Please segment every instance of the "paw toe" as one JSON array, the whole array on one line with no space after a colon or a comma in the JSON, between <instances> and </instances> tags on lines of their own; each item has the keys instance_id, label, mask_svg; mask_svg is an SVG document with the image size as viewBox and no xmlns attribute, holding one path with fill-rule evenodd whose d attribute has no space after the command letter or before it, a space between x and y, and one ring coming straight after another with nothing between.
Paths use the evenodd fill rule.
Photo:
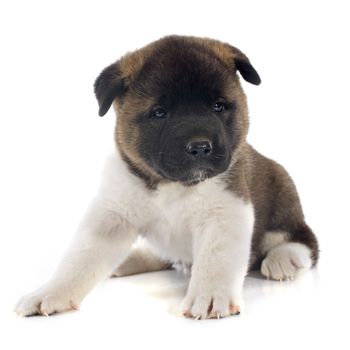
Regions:
<instances>
[{"instance_id":1,"label":"paw toe","mask_svg":"<svg viewBox=\"0 0 350 350\"><path fill-rule=\"evenodd\" d=\"M24 297L20 300L15 308L15 313L16 311L17 315L22 317L35 315L40 313L40 299L35 296L30 295L26 297Z\"/></svg>"},{"instance_id":2,"label":"paw toe","mask_svg":"<svg viewBox=\"0 0 350 350\"><path fill-rule=\"evenodd\" d=\"M211 296L207 295L196 297L194 303L191 309L191 313L194 318L198 318L202 319L207 318L209 312L211 307L212 301L212 300Z\"/></svg>"}]
</instances>

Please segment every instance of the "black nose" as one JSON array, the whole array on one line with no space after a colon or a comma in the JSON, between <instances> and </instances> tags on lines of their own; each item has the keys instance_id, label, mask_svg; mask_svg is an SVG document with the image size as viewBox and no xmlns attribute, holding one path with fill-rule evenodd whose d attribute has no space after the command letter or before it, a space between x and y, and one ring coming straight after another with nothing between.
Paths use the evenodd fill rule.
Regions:
<instances>
[{"instance_id":1,"label":"black nose","mask_svg":"<svg viewBox=\"0 0 350 350\"><path fill-rule=\"evenodd\" d=\"M186 145L186 149L187 153L197 157L203 157L208 156L211 154L212 150L212 145L209 141L205 140L201 141L194 141L190 142Z\"/></svg>"}]
</instances>

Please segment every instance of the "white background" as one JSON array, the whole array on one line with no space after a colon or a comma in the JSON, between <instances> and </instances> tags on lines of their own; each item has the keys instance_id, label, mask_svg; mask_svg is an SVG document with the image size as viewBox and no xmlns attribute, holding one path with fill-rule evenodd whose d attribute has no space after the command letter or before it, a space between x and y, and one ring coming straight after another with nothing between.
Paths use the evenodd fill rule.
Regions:
<instances>
[{"instance_id":1,"label":"white background","mask_svg":"<svg viewBox=\"0 0 350 350\"><path fill-rule=\"evenodd\" d=\"M126 348L179 349L196 348L283 349L331 347L335 349L349 349L349 243L349 102L350 61L349 38L350 28L347 1L161 1L14 1L1 1L0 14L0 97L0 204L1 208L0 235L0 323L0 345L1 349ZM248 55L263 80L259 87L243 83L249 101L251 121L249 140L259 151L282 163L292 175L299 190L307 220L320 239L321 260L318 268L298 281L283 283L265 281L254 276L248 277L245 288L246 310L241 316L217 321L191 321L178 316L179 304L185 292L187 279L176 272L164 272L107 281L95 289L82 304L81 311L45 318L19 318L11 311L19 297L37 287L50 276L68 244L83 212L96 189L104 160L113 146L112 138L115 119L112 110L103 118L97 117L97 106L92 89L93 81L102 69L126 52L140 47L167 34L183 34L213 37L235 45Z\"/></svg>"}]
</instances>

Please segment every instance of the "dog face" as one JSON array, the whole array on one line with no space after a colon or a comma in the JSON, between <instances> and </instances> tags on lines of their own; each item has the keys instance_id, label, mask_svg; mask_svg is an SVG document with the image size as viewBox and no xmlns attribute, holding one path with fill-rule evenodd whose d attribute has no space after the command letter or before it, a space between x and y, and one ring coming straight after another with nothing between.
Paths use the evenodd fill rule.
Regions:
<instances>
[{"instance_id":1,"label":"dog face","mask_svg":"<svg viewBox=\"0 0 350 350\"><path fill-rule=\"evenodd\" d=\"M100 107L100 116L104 115L114 100L118 118L116 132L116 140L121 154L133 170L143 177L155 181L167 180L193 184L204 179L224 172L229 166L233 156L246 136L248 125L246 101L236 73L237 69L248 82L260 84L260 78L244 54L229 45L212 40L189 37L172 36L164 38L128 55L106 68L97 79L95 83L95 91Z\"/></svg>"}]
</instances>

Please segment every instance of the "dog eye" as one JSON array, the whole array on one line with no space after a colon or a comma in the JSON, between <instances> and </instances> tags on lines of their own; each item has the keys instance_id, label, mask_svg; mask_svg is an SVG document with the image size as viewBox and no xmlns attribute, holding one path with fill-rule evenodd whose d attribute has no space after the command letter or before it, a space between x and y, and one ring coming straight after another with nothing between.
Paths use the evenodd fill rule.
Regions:
<instances>
[{"instance_id":1,"label":"dog eye","mask_svg":"<svg viewBox=\"0 0 350 350\"><path fill-rule=\"evenodd\" d=\"M166 118L168 114L166 110L162 108L158 108L154 110L151 113L151 115L153 118L160 119Z\"/></svg>"},{"instance_id":2,"label":"dog eye","mask_svg":"<svg viewBox=\"0 0 350 350\"><path fill-rule=\"evenodd\" d=\"M226 107L224 103L222 102L216 102L213 106L212 108L214 112L222 112Z\"/></svg>"}]
</instances>

